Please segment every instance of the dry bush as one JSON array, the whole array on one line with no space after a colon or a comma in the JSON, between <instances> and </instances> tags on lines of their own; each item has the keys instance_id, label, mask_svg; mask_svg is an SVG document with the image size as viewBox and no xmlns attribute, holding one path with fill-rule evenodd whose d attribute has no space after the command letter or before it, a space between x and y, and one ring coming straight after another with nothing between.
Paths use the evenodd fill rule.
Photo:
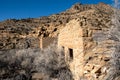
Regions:
<instances>
[{"instance_id":1,"label":"dry bush","mask_svg":"<svg viewBox=\"0 0 120 80\"><path fill-rule=\"evenodd\" d=\"M109 74L107 76L106 80L119 80L120 74L120 18L119 13L120 15L119 10L120 3L119 5L119 0L113 0L115 1L115 5L116 9L114 10L114 14L112 18L112 21L113 25L110 32L110 36L112 37L112 41L113 39L116 43L117 44L112 47L113 51L111 54L111 59L112 57L111 62L111 66L110 67Z\"/></svg>"},{"instance_id":2,"label":"dry bush","mask_svg":"<svg viewBox=\"0 0 120 80\"><path fill-rule=\"evenodd\" d=\"M1 70L0 76L0 80L31 80L32 78L32 74L35 73L44 73L45 75L49 75L49 79L56 78L59 80L72 80L72 75L68 68L67 68L66 64L64 60L64 54L62 50L58 50L56 45L55 43L51 45L47 48L43 50L37 49L30 49L12 50L0 51L0 72Z\"/></svg>"}]
</instances>

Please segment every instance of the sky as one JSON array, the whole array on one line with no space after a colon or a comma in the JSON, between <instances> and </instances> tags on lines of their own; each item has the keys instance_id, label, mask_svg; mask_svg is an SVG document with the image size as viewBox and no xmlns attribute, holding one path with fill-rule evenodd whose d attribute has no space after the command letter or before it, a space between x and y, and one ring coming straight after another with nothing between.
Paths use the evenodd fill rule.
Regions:
<instances>
[{"instance_id":1,"label":"sky","mask_svg":"<svg viewBox=\"0 0 120 80\"><path fill-rule=\"evenodd\" d=\"M61 12L66 10L67 9L68 9L74 4L78 2L84 4L96 4L100 2L106 3L107 4L111 4L109 5L113 4L113 1L111 0L0 0L0 21L2 21L8 19L16 19L31 18L38 18L42 16L47 16Z\"/></svg>"}]
</instances>

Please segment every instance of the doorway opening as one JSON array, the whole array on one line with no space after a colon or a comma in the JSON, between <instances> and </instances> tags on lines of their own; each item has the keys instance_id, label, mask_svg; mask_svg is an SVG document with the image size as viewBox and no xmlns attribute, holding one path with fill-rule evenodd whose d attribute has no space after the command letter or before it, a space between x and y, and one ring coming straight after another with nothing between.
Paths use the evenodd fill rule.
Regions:
<instances>
[{"instance_id":1,"label":"doorway opening","mask_svg":"<svg viewBox=\"0 0 120 80\"><path fill-rule=\"evenodd\" d=\"M70 60L73 60L73 49L69 48L69 54Z\"/></svg>"}]
</instances>

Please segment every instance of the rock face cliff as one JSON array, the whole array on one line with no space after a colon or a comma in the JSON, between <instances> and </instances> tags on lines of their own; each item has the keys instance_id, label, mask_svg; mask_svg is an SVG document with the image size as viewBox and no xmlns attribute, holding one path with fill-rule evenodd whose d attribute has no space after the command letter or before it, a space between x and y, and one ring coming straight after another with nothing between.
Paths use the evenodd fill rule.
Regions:
<instances>
[{"instance_id":1,"label":"rock face cliff","mask_svg":"<svg viewBox=\"0 0 120 80\"><path fill-rule=\"evenodd\" d=\"M47 16L39 18L31 18L18 20L14 19L7 20L2 22L0 22L0 48L1 50L6 49L14 49L35 48L39 48L39 38L42 34L43 37L53 37L58 35L59 34L59 30L65 26L67 22L68 23L71 20L79 17L81 14L84 15L83 11L89 14L89 10L94 10L97 12L93 14L96 15L100 13L104 13L106 16L106 18L100 21L103 23L103 26L106 26L107 19L107 15L109 17L109 21L111 17L110 17L113 13L113 8L110 6L103 3L100 3L96 5L83 5L79 3L78 3L74 5L69 9L65 11L58 14L50 15L52 16ZM96 25L96 26L100 24L96 24L96 22L100 22L99 17L103 17L103 15L99 15L95 17L97 18L97 19L93 21L92 19L91 24ZM86 24L84 20L82 24L81 22L81 25L85 25ZM88 16L92 18L92 16L90 15ZM86 20L89 21L89 20L90 19ZM84 19L84 16L83 17Z\"/></svg>"}]
</instances>

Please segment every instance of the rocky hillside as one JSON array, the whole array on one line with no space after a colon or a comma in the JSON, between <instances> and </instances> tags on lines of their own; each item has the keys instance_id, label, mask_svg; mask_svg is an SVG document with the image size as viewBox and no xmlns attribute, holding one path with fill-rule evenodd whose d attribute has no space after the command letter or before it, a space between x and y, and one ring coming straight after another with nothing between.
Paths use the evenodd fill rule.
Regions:
<instances>
[{"instance_id":1,"label":"rocky hillside","mask_svg":"<svg viewBox=\"0 0 120 80\"><path fill-rule=\"evenodd\" d=\"M69 9L65 11L58 14L50 15L52 16L47 16L39 18L31 18L18 20L14 19L6 20L2 22L0 22L0 50L9 49L14 49L31 48L39 48L39 40L40 36L47 37L54 37L58 35L59 34L59 30L65 26L70 20L75 19L81 17L81 13L83 16L82 15L83 22L82 20L81 25L87 25L87 23L85 23L86 20L90 22L92 23L90 24L96 25L96 26L102 23L102 25L107 27L110 26L105 23L108 22L111 20L111 16L113 13L113 8L110 6L106 4L102 3L91 5L83 5L79 3L78 3L74 5ZM94 14L87 16L91 18L93 17L96 17L96 19L91 21L85 17L84 17L85 15L90 13L90 10L94 10L95 11ZM98 19L102 17L104 17L104 19L100 20ZM87 14L84 14L85 13Z\"/></svg>"},{"instance_id":2,"label":"rocky hillside","mask_svg":"<svg viewBox=\"0 0 120 80\"><path fill-rule=\"evenodd\" d=\"M44 80L72 80L73 77L76 80L120 80L120 65L119 67L120 62L119 58L120 48L119 41L120 43L120 34L119 36L120 28L119 30L120 21L119 10L116 9L106 4L102 3L91 5L83 5L79 3L77 3L70 8L63 12L49 16L47 16L39 18L31 18L18 20L14 19L6 20L2 22L0 22L0 57L0 72L1 70L0 78L2 78L6 80L7 78L11 78L11 80L18 80L19 77L24 76L22 77L26 79L20 79L23 80L30 80L41 76L46 79L42 79ZM58 35L59 34L58 42L66 50L63 51L55 51L58 49L56 49L58 45L52 45L52 47L49 46L48 49L43 49L41 52L39 43L41 39L39 38L44 37L57 37ZM69 50L72 55L71 56L73 61L72 62L65 60L71 55L65 56L67 51L66 51L67 48L71 48ZM76 53L80 53L81 54L76 55ZM57 54L59 53L63 53L61 55ZM12 50L7 50L9 49L14 49ZM61 40L60 38L61 35ZM78 47L73 47L76 46ZM26 49L29 48L31 49ZM81 49L80 51L78 50ZM44 54L39 54L42 53Z\"/></svg>"}]
</instances>

